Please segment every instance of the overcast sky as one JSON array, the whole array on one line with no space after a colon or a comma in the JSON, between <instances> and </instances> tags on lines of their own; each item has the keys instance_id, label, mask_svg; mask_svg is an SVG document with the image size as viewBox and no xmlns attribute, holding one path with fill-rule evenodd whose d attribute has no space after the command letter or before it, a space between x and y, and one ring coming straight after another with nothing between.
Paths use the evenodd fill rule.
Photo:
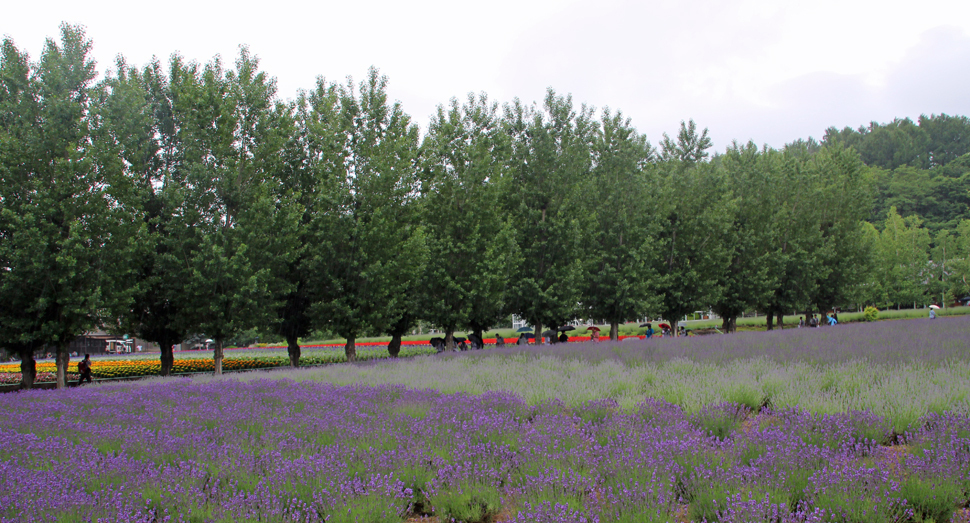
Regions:
<instances>
[{"instance_id":1,"label":"overcast sky","mask_svg":"<svg viewBox=\"0 0 970 523\"><path fill-rule=\"evenodd\" d=\"M389 92L423 128L438 104L482 90L501 104L517 97L526 102L541 100L547 86L599 109L622 110L655 146L664 132L676 134L680 121L690 118L709 130L719 151L737 139L778 147L796 138L820 137L828 126L844 127L933 113L970 115L970 2L963 0L894 1L816 0L809 2L770 0L625 1L621 0L495 0L480 3L451 0L264 1L211 2L199 1L133 2L44 0L6 6L0 31L37 60L46 37L57 37L61 21L85 26L102 73L122 54L131 65L144 66L154 55L165 61L174 53L204 63L218 54L231 64L243 43L261 60L262 69L277 78L280 97L291 100L299 89L312 89L318 76L342 83L348 75L361 80L371 64L389 77Z\"/></svg>"}]
</instances>

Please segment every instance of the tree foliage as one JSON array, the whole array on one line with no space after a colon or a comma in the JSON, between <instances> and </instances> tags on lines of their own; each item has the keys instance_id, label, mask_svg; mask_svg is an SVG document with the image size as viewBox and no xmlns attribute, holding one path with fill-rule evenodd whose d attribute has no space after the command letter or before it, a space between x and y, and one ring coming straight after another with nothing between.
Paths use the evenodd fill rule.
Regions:
<instances>
[{"instance_id":1,"label":"tree foliage","mask_svg":"<svg viewBox=\"0 0 970 523\"><path fill-rule=\"evenodd\" d=\"M117 150L101 136L91 97L91 83L96 75L94 62L88 57L92 44L79 27L62 25L60 43L48 39L38 64L31 64L9 39L4 41L2 71L0 162L0 268L0 287L3 293L3 339L19 352L24 363L24 385L30 386L34 375L32 351L46 346L56 352L58 387L65 387L69 343L126 303L128 295L120 280L127 274L133 226L120 159L112 155Z\"/></svg>"},{"instance_id":2,"label":"tree foliage","mask_svg":"<svg viewBox=\"0 0 970 523\"><path fill-rule=\"evenodd\" d=\"M422 288L424 318L443 328L448 348L454 347L453 334L457 328L468 327L480 338L482 331L504 318L509 275L516 269L518 252L511 223L501 211L503 182L508 175L511 147L509 138L503 131L497 105L485 96L470 95L463 105L453 98L447 111L441 105L431 123L423 147L422 196L422 223L426 226L429 258Z\"/></svg>"},{"instance_id":3,"label":"tree foliage","mask_svg":"<svg viewBox=\"0 0 970 523\"><path fill-rule=\"evenodd\" d=\"M559 96L550 88L541 107L525 105L517 100L505 108L505 125L512 141L511 171L505 201L514 226L521 263L510 279L509 310L524 318L535 327L537 340L541 337L543 325L556 327L576 316L580 302L583 268L579 255L583 230L578 219L577 190L591 171L591 152L597 129L590 109L583 105L577 112L570 97Z\"/></svg>"}]
</instances>

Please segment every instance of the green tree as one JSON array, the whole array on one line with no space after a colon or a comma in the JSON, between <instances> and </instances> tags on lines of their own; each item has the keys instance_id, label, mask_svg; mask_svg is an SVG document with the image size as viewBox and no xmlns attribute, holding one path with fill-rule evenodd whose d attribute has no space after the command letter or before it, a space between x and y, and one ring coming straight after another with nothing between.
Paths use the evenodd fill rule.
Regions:
<instances>
[{"instance_id":1,"label":"green tree","mask_svg":"<svg viewBox=\"0 0 970 523\"><path fill-rule=\"evenodd\" d=\"M707 157L706 149L710 147L710 140L704 140L706 129L700 137L696 136L696 124L688 126L683 125L677 143L667 139L662 144L664 153L658 167L662 185L654 196L660 203L661 228L659 240L663 250L658 260L658 272L662 275L658 290L662 299L660 308L664 318L675 321L697 310L704 310L719 298L721 290L718 281L719 272L729 263L732 249L728 241L736 205L726 185L723 171L710 162L699 161ZM677 154L678 150L688 150L696 143L703 143L704 149L689 155Z\"/></svg>"},{"instance_id":2,"label":"green tree","mask_svg":"<svg viewBox=\"0 0 970 523\"><path fill-rule=\"evenodd\" d=\"M711 147L712 142L708 135L707 127L698 135L697 126L692 118L686 123L682 121L676 141L671 138L665 133L661 143L661 149L662 159L666 162L676 161L685 168L704 161L710 156L707 150Z\"/></svg>"},{"instance_id":3,"label":"green tree","mask_svg":"<svg viewBox=\"0 0 970 523\"><path fill-rule=\"evenodd\" d=\"M869 244L865 240L863 221L868 214L871 203L871 191L865 176L863 165L856 151L836 146L828 146L812 157L806 166L814 184L816 197L814 205L816 225L821 236L821 242L812 271L816 278L811 301L821 313L834 307L856 303L863 284L868 279L870 268Z\"/></svg>"},{"instance_id":4,"label":"green tree","mask_svg":"<svg viewBox=\"0 0 970 523\"><path fill-rule=\"evenodd\" d=\"M970 295L970 220L963 220L957 228L953 240L953 251L949 253L945 266L948 270L947 279L947 287L956 299Z\"/></svg>"},{"instance_id":5,"label":"green tree","mask_svg":"<svg viewBox=\"0 0 970 523\"><path fill-rule=\"evenodd\" d=\"M543 325L556 326L570 320L578 313L583 271L580 251L582 228L577 215L580 207L576 205L580 183L591 171L592 149L597 127L591 110L584 106L577 112L570 97L559 96L550 88L541 108L526 106L517 100L505 108L505 126L512 140L512 163L504 200L517 234L516 240L521 257L521 263L510 279L508 295L509 310L535 325L535 337L540 340Z\"/></svg>"},{"instance_id":6,"label":"green tree","mask_svg":"<svg viewBox=\"0 0 970 523\"><path fill-rule=\"evenodd\" d=\"M338 194L330 202L330 208L318 215L314 228L330 249L316 258L316 271L328 279L324 285L326 297L314 306L315 313L328 319L333 330L347 340L345 350L348 360L356 359L355 338L369 330L387 331L400 318L399 313L406 309L405 302L411 299L407 292L412 281L420 276L426 249L423 232L414 220L413 206L418 193L417 173L419 157L418 130L398 103L388 104L386 88L388 80L372 68L357 90L352 82L336 90L339 97L321 96L314 108L320 115L315 117L320 124L313 129L320 141L340 154L317 165L317 169L330 171L319 175L338 183ZM321 84L317 91L325 94L329 88Z\"/></svg>"},{"instance_id":7,"label":"green tree","mask_svg":"<svg viewBox=\"0 0 970 523\"><path fill-rule=\"evenodd\" d=\"M453 98L447 111L441 105L430 124L423 148L422 194L423 222L427 226L429 256L424 286L424 318L444 329L447 348L454 348L454 331L460 327L470 327L475 335L481 337L484 330L503 319L509 276L515 268L517 248L511 226L502 210L502 183L508 172L511 144L501 125L497 104L489 101L486 95L477 96L470 94L463 105Z\"/></svg>"},{"instance_id":8,"label":"green tree","mask_svg":"<svg viewBox=\"0 0 970 523\"><path fill-rule=\"evenodd\" d=\"M921 115L919 119L919 127L925 131L928 137L929 163L930 167L944 166L960 157L970 153L970 119L965 116L950 116L942 113L938 115L933 114L929 116Z\"/></svg>"},{"instance_id":9,"label":"green tree","mask_svg":"<svg viewBox=\"0 0 970 523\"><path fill-rule=\"evenodd\" d=\"M31 202L31 194L41 189L30 183L32 173L44 167L28 145L36 142L36 125L40 120L41 106L38 94L38 83L32 73L28 56L18 50L13 41L8 38L2 42L2 60L0 64L0 291L4 297L0 302L0 342L9 352L18 354L21 360L22 384L26 389L32 386L37 373L33 353L43 347L35 314L38 282L43 280L46 261L46 242L41 233L40 227L43 217Z\"/></svg>"},{"instance_id":10,"label":"green tree","mask_svg":"<svg viewBox=\"0 0 970 523\"><path fill-rule=\"evenodd\" d=\"M766 203L772 210L772 236L770 240L773 248L766 261L770 272L776 277L771 291L757 307L766 313L767 329L773 329L773 321L776 316L782 329L784 314L806 307L815 293L821 270L820 250L823 244L817 202L822 189L820 185L821 181L813 170L805 166L806 156L792 149L783 152L765 151L777 157L771 183L764 188Z\"/></svg>"},{"instance_id":11,"label":"green tree","mask_svg":"<svg viewBox=\"0 0 970 523\"><path fill-rule=\"evenodd\" d=\"M122 307L129 298L120 282L128 272L133 222L125 181L120 171L120 160L112 157L113 147L99 139L89 87L96 74L94 62L88 57L92 44L80 28L62 24L60 45L50 38L35 69L8 39L3 44L3 143L0 155L2 182L0 235L4 240L0 246L0 286L5 294L5 317L0 323L25 361L24 386L30 386L33 379L32 350L43 344L56 350L57 387L65 387L70 342Z\"/></svg>"},{"instance_id":12,"label":"green tree","mask_svg":"<svg viewBox=\"0 0 970 523\"><path fill-rule=\"evenodd\" d=\"M773 221L772 192L767 189L775 182L779 159L777 155L767 150L761 151L752 143L742 146L735 143L722 158L721 167L726 177L726 186L731 188L734 199L735 212L731 216L730 226L726 239L730 254L727 263L721 267L716 278L721 294L712 302L712 308L722 319L722 326L725 332L735 332L737 317L767 300L777 284L777 277L771 270L777 258L778 246L772 241L776 235L777 224Z\"/></svg>"},{"instance_id":13,"label":"green tree","mask_svg":"<svg viewBox=\"0 0 970 523\"><path fill-rule=\"evenodd\" d=\"M173 60L170 79L182 150L179 168L185 181L184 187L174 188L174 199L183 203L175 219L178 230L174 248L175 255L186 268L182 297L185 301L180 321L185 331L199 329L215 340L214 358L216 374L222 373L223 343L238 332L270 322L276 307L274 287L287 288L287 282L279 277L278 268L286 266L294 257L297 217L293 201L281 199L274 174L281 168L281 149L290 128L290 108L275 101L275 82L258 70L258 61L243 48L233 71L224 71L218 58L201 70L194 64L184 64L177 57Z\"/></svg>"},{"instance_id":14,"label":"green tree","mask_svg":"<svg viewBox=\"0 0 970 523\"><path fill-rule=\"evenodd\" d=\"M903 218L897 213L895 208L891 208L885 222L885 227L881 232L876 246L877 258L881 262L876 271L877 278L882 284L884 302L898 306L921 303L925 300L926 284L928 277L930 241L929 232L921 226L921 220L915 216Z\"/></svg>"},{"instance_id":15,"label":"green tree","mask_svg":"<svg viewBox=\"0 0 970 523\"><path fill-rule=\"evenodd\" d=\"M613 114L605 109L593 145L593 166L591 174L584 181L580 196L588 223L582 236L584 269L582 304L586 317L606 319L610 324L610 340L617 340L619 323L644 316L648 311L658 309L660 300L656 293L659 278L655 260L663 246L659 236L658 210L661 206L657 175L648 168L653 155L652 148L643 135L639 135L622 113Z\"/></svg>"},{"instance_id":16,"label":"green tree","mask_svg":"<svg viewBox=\"0 0 970 523\"><path fill-rule=\"evenodd\" d=\"M132 265L134 273L129 285L133 292L132 304L120 315L117 329L158 344L160 349L161 376L169 375L174 365L173 347L189 334L179 322L182 300L180 295L186 274L183 267L172 254L173 242L172 216L176 214L181 202L172 199L172 186L181 186L182 181L177 172L176 128L167 81L158 61L154 61L142 71L130 67L120 58L116 71L98 86L97 113L102 122L101 133L106 141L113 144L123 165L122 170L133 186L133 204L143 224L135 244L136 253Z\"/></svg>"}]
</instances>

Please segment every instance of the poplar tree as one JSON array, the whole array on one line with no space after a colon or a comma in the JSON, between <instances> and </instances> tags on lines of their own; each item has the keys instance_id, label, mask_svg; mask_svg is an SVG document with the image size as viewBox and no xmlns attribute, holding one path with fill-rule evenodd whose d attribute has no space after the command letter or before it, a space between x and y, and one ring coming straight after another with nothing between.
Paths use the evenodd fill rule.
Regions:
<instances>
[{"instance_id":1,"label":"poplar tree","mask_svg":"<svg viewBox=\"0 0 970 523\"><path fill-rule=\"evenodd\" d=\"M177 126L172 106L172 97L167 80L159 62L155 60L141 71L128 65L120 58L115 71L99 87L97 111L104 124L102 130L105 139L114 144L123 163L123 170L133 187L131 203L142 223L134 248L136 253L132 265L134 273L129 285L133 292L132 303L120 315L117 330L131 332L137 337L158 344L160 348L160 374L164 376L171 374L174 363L173 346L181 342L189 333L179 320L184 304L181 294L183 283L189 276L185 267L173 254L175 235L173 215L177 215L181 202L173 197L184 181L179 169L182 147L178 143Z\"/></svg>"},{"instance_id":2,"label":"poplar tree","mask_svg":"<svg viewBox=\"0 0 970 523\"><path fill-rule=\"evenodd\" d=\"M522 262L509 280L509 310L534 325L536 340L541 339L543 324L554 327L572 319L579 311L583 269L580 250L583 230L578 217L581 208L577 203L582 180L589 175L592 165L592 148L597 127L590 108L582 106L577 112L570 96L562 97L549 88L541 107L526 106L517 100L505 108L505 126L512 139L512 164L505 202L517 234L516 239Z\"/></svg>"},{"instance_id":3,"label":"poplar tree","mask_svg":"<svg viewBox=\"0 0 970 523\"><path fill-rule=\"evenodd\" d=\"M821 313L843 304L856 303L871 270L869 244L866 240L863 220L869 215L872 202L871 188L865 176L864 166L857 152L838 145L824 146L817 154L812 156L806 167L815 179L816 197L812 203L816 213L815 219L821 239L821 247L817 252L812 270L817 279L810 301Z\"/></svg>"},{"instance_id":4,"label":"poplar tree","mask_svg":"<svg viewBox=\"0 0 970 523\"><path fill-rule=\"evenodd\" d=\"M728 242L735 205L722 171L710 163L693 161L666 154L658 167L661 178L660 206L661 220L660 240L662 248L658 261L658 272L661 276L657 290L661 297L661 310L664 318L674 322L698 310L705 310L720 298L721 288L718 277L722 268L728 264L732 250Z\"/></svg>"},{"instance_id":5,"label":"poplar tree","mask_svg":"<svg viewBox=\"0 0 970 523\"><path fill-rule=\"evenodd\" d=\"M288 285L278 277L277 268L288 263L293 255L297 215L293 203L280 198L274 173L280 167L282 142L286 141L291 109L275 100L275 82L258 70L258 61L243 48L233 71L224 71L218 58L201 69L195 64L185 64L178 58L173 59L170 79L183 156L179 168L184 176L184 187L173 187L175 200L182 202L175 218L178 229L173 254L186 269L182 296L185 301L180 320L186 330L198 329L213 338L215 373L221 375L224 342L242 330L269 323L278 304L274 299L274 287Z\"/></svg>"},{"instance_id":6,"label":"poplar tree","mask_svg":"<svg viewBox=\"0 0 970 523\"><path fill-rule=\"evenodd\" d=\"M656 175L648 166L654 152L645 137L638 134L621 112L613 114L607 108L603 113L593 146L593 167L589 177L583 180L581 198L584 205L586 226L581 238L582 258L584 265L582 305L586 317L604 319L610 323L610 340L617 340L619 323L644 316L647 312L659 309L658 282L655 258L663 248L658 219L662 196Z\"/></svg>"},{"instance_id":7,"label":"poplar tree","mask_svg":"<svg viewBox=\"0 0 970 523\"><path fill-rule=\"evenodd\" d=\"M422 199L422 221L427 227L429 258L423 287L425 318L444 330L446 347L454 348L454 330L467 325L480 338L483 331L503 318L509 275L515 267L517 248L511 226L502 210L502 183L508 172L510 141L502 128L497 104L489 101L486 95L475 96L470 94L463 105L453 98L448 109L440 105L423 144Z\"/></svg>"},{"instance_id":8,"label":"poplar tree","mask_svg":"<svg viewBox=\"0 0 970 523\"><path fill-rule=\"evenodd\" d=\"M66 387L69 343L120 308L129 296L121 281L128 272L133 219L128 203L127 187L111 145L98 138L89 87L96 75L95 64L89 57L92 43L80 28L62 24L60 44L48 38L39 63L33 68L9 39L3 43L3 93L0 98L3 109L3 149L0 153L0 202L0 238L0 287L3 291L5 313L1 323L24 361L24 386L31 386L34 375L32 351L41 346L55 349L57 388Z\"/></svg>"},{"instance_id":9,"label":"poplar tree","mask_svg":"<svg viewBox=\"0 0 970 523\"><path fill-rule=\"evenodd\" d=\"M399 103L389 104L386 90L387 80L373 67L356 89L352 81L330 92L325 84L318 86L319 98L313 109L320 115L313 117L320 123L311 130L333 156L322 159L316 165L322 179L332 179L336 185L336 195L330 199L330 208L318 215L314 229L327 247L316 256L314 265L325 280L322 284L324 296L312 309L317 318L325 318L336 333L346 339L345 353L349 361L356 359L356 338L367 332L388 330L412 297L406 295L412 282L422 274L425 245L423 230L415 223L414 205L418 196L417 175L419 157L418 130Z\"/></svg>"},{"instance_id":10,"label":"poplar tree","mask_svg":"<svg viewBox=\"0 0 970 523\"><path fill-rule=\"evenodd\" d=\"M805 166L805 156L795 149L782 152L767 149L761 154L773 156L771 182L762 189L764 204L771 209L770 220L772 224L770 241L772 248L765 260L769 271L774 277L774 282L768 294L756 304L757 308L765 312L767 329L772 331L776 315L780 327L784 328L784 315L806 306L815 295L818 282L828 276L828 269L822 263L821 251L823 244L820 215L816 206L823 194L823 184L815 172Z\"/></svg>"},{"instance_id":11,"label":"poplar tree","mask_svg":"<svg viewBox=\"0 0 970 523\"><path fill-rule=\"evenodd\" d=\"M771 262L778 247L772 242L776 225L773 220L770 188L777 165L777 158L766 151L762 152L751 142L743 146L734 144L721 159L721 167L726 177L726 187L730 187L735 211L730 216L729 226L725 239L729 254L727 262L719 267L716 279L720 295L712 302L712 308L722 319L722 330L733 333L736 329L736 317L767 299L776 283L777 276L771 272Z\"/></svg>"}]
</instances>

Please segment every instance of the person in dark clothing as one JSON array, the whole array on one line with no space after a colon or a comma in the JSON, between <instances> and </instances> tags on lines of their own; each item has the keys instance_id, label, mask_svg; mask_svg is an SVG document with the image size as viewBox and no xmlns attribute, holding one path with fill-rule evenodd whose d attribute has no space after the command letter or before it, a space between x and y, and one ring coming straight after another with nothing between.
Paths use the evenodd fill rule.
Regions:
<instances>
[{"instance_id":1,"label":"person in dark clothing","mask_svg":"<svg viewBox=\"0 0 970 523\"><path fill-rule=\"evenodd\" d=\"M468 336L468 341L472 350L482 350L484 347L484 342L481 338L474 334Z\"/></svg>"},{"instance_id":2,"label":"person in dark clothing","mask_svg":"<svg viewBox=\"0 0 970 523\"><path fill-rule=\"evenodd\" d=\"M647 324L647 329L645 333L645 339L651 339L655 331L652 327L652 324L648 323Z\"/></svg>"},{"instance_id":3,"label":"person in dark clothing","mask_svg":"<svg viewBox=\"0 0 970 523\"><path fill-rule=\"evenodd\" d=\"M566 343L570 340L569 339L568 335L564 332L562 332L559 337L559 342L562 343Z\"/></svg>"},{"instance_id":4,"label":"person in dark clothing","mask_svg":"<svg viewBox=\"0 0 970 523\"><path fill-rule=\"evenodd\" d=\"M84 359L79 362L78 365L79 379L78 384L79 386L86 381L89 383L92 383L91 372L91 363L89 354L85 354Z\"/></svg>"},{"instance_id":5,"label":"person in dark clothing","mask_svg":"<svg viewBox=\"0 0 970 523\"><path fill-rule=\"evenodd\" d=\"M500 333L496 333L496 341L495 345L498 347L501 347L505 345L505 342L504 337L502 337Z\"/></svg>"}]
</instances>

